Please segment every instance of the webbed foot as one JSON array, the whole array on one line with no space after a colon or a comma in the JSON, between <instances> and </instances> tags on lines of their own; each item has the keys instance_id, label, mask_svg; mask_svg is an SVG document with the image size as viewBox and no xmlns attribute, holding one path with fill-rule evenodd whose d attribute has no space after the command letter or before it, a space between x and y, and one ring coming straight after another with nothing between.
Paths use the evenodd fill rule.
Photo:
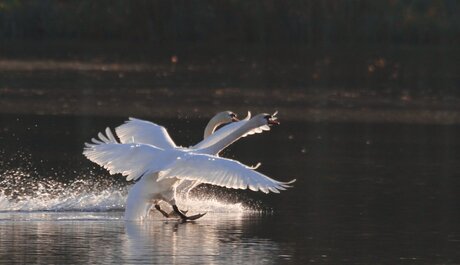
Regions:
<instances>
[{"instance_id":1,"label":"webbed foot","mask_svg":"<svg viewBox=\"0 0 460 265\"><path fill-rule=\"evenodd\" d=\"M196 220L204 216L207 213L193 215L191 216L186 216L185 213L181 212L176 205L173 205L173 209L175 213L179 215L183 222L187 221L191 221Z\"/></svg>"}]
</instances>

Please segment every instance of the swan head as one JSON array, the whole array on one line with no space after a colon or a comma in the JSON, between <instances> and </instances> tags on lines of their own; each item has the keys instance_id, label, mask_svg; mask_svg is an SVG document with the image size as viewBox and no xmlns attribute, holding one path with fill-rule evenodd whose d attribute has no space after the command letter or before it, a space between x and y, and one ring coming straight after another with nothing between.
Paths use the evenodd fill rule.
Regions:
<instances>
[{"instance_id":1,"label":"swan head","mask_svg":"<svg viewBox=\"0 0 460 265\"><path fill-rule=\"evenodd\" d=\"M204 133L203 138L207 138L209 136L220 126L227 123L239 121L236 114L234 112L228 111L224 111L215 115L208 123L205 129Z\"/></svg>"},{"instance_id":2,"label":"swan head","mask_svg":"<svg viewBox=\"0 0 460 265\"><path fill-rule=\"evenodd\" d=\"M231 122L235 122L240 120L238 119L236 114L232 112L229 111L228 115L230 116Z\"/></svg>"},{"instance_id":3,"label":"swan head","mask_svg":"<svg viewBox=\"0 0 460 265\"><path fill-rule=\"evenodd\" d=\"M273 113L275 114L269 114L265 113L259 114L257 115L253 118L257 125L261 126L266 125L272 126L273 125L278 125L281 123L277 120L279 119L276 117L277 112Z\"/></svg>"},{"instance_id":4,"label":"swan head","mask_svg":"<svg viewBox=\"0 0 460 265\"><path fill-rule=\"evenodd\" d=\"M234 112L230 111L224 111L215 115L213 119L217 122L215 123L223 124L239 121L236 114Z\"/></svg>"}]
</instances>

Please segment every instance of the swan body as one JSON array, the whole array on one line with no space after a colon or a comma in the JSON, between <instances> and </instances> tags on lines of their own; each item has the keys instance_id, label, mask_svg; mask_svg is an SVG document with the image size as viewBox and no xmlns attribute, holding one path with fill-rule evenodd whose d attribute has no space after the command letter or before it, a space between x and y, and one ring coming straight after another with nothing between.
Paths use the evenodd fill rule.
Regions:
<instances>
[{"instance_id":1,"label":"swan body","mask_svg":"<svg viewBox=\"0 0 460 265\"><path fill-rule=\"evenodd\" d=\"M169 149L178 148L164 127L151 122L134 118L130 118L124 124L115 128L116 133L119 138L121 143L141 143L148 144L165 149ZM224 111L215 115L208 123L204 131L204 139L213 134L218 127L225 124L239 121L236 114L230 111ZM184 180L175 187L177 191L188 195L191 190L201 183L197 181L192 181ZM247 121L250 117L250 113L248 113Z\"/></svg>"},{"instance_id":2,"label":"swan body","mask_svg":"<svg viewBox=\"0 0 460 265\"><path fill-rule=\"evenodd\" d=\"M166 180L159 182L155 182L159 174L151 174L143 177L132 186L127 196L125 215L125 219L130 220L141 220L148 215L152 204L163 213L159 208L158 203L162 200L169 202L173 202L177 185L172 185L177 181L173 180ZM171 138L164 127L151 122L134 118L130 118L123 125L116 127L115 131L121 143L142 143L166 149L183 148L177 146ZM236 114L230 111L224 111L217 114L210 120L205 128L204 135L205 138L214 132L218 126L234 121L238 121ZM93 144L118 143L108 127L106 130L106 136L102 133L97 134L99 139L92 139ZM180 183L187 185L189 191L200 183L185 180ZM111 150L105 146L106 152ZM109 171L113 174L117 171Z\"/></svg>"},{"instance_id":3,"label":"swan body","mask_svg":"<svg viewBox=\"0 0 460 265\"><path fill-rule=\"evenodd\" d=\"M183 181L193 181L237 189L249 189L266 193L283 190L296 180L288 182L282 182L272 179L237 161L219 157L215 154L244 135L258 128L278 123L270 114L259 114L253 118L229 129L232 132L221 135L218 141L208 142L208 144L199 144L194 148L169 147L171 142L165 137L161 142L163 148L151 144L134 142L128 143L118 142L107 127L105 136L99 132L99 140L93 138L93 143L87 143L83 153L87 158L109 170L111 174L120 173L125 176L127 180L139 180L132 188L128 195L125 217L128 220L136 220L143 219L147 214L153 201L163 200L171 204L175 210L183 220L190 219L177 209L174 196L175 187ZM204 214L200 214L192 217L200 218Z\"/></svg>"},{"instance_id":4,"label":"swan body","mask_svg":"<svg viewBox=\"0 0 460 265\"><path fill-rule=\"evenodd\" d=\"M152 203L156 206L161 200L172 203L175 203L174 196L174 191L173 187L176 181L177 180L171 179L164 181L157 181L158 177L158 174L151 174L143 177L131 187L128 194L125 211L125 220L143 220L148 214L152 207Z\"/></svg>"}]
</instances>

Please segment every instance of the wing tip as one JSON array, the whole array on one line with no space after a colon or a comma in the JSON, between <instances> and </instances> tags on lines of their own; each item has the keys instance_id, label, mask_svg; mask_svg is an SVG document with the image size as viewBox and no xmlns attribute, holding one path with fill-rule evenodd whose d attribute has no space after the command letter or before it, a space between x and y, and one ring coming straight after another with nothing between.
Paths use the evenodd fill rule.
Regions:
<instances>
[{"instance_id":1,"label":"wing tip","mask_svg":"<svg viewBox=\"0 0 460 265\"><path fill-rule=\"evenodd\" d=\"M293 179L287 182L279 182L279 185L284 188L291 188L294 187L290 185L292 184L297 181L295 180L297 179Z\"/></svg>"}]
</instances>

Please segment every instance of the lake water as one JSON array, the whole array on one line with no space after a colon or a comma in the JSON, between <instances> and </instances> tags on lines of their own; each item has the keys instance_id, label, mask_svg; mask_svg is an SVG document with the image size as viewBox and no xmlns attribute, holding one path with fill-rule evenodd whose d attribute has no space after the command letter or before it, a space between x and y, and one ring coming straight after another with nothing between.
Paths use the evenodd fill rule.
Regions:
<instances>
[{"instance_id":1,"label":"lake water","mask_svg":"<svg viewBox=\"0 0 460 265\"><path fill-rule=\"evenodd\" d=\"M207 215L195 222L180 224L174 220L166 220L154 211L149 220L141 223L123 221L124 202L129 186L121 176L112 176L81 156L83 144L107 126L113 127L122 123L124 118L59 116L1 115L0 133L0 262L7 264L90 264L94 263L117 264L308 264L451 264L460 262L460 139L460 125L422 125L343 123L303 123L284 120L280 112L281 125L264 134L243 138L222 154L253 166L261 161L260 171L278 180L298 179L294 187L279 194L265 194L248 191L236 191L206 186L198 187L189 199L179 200L179 206L194 212L206 211ZM154 120L168 128L177 144L187 146L199 141L206 120L182 119Z\"/></svg>"}]
</instances>

